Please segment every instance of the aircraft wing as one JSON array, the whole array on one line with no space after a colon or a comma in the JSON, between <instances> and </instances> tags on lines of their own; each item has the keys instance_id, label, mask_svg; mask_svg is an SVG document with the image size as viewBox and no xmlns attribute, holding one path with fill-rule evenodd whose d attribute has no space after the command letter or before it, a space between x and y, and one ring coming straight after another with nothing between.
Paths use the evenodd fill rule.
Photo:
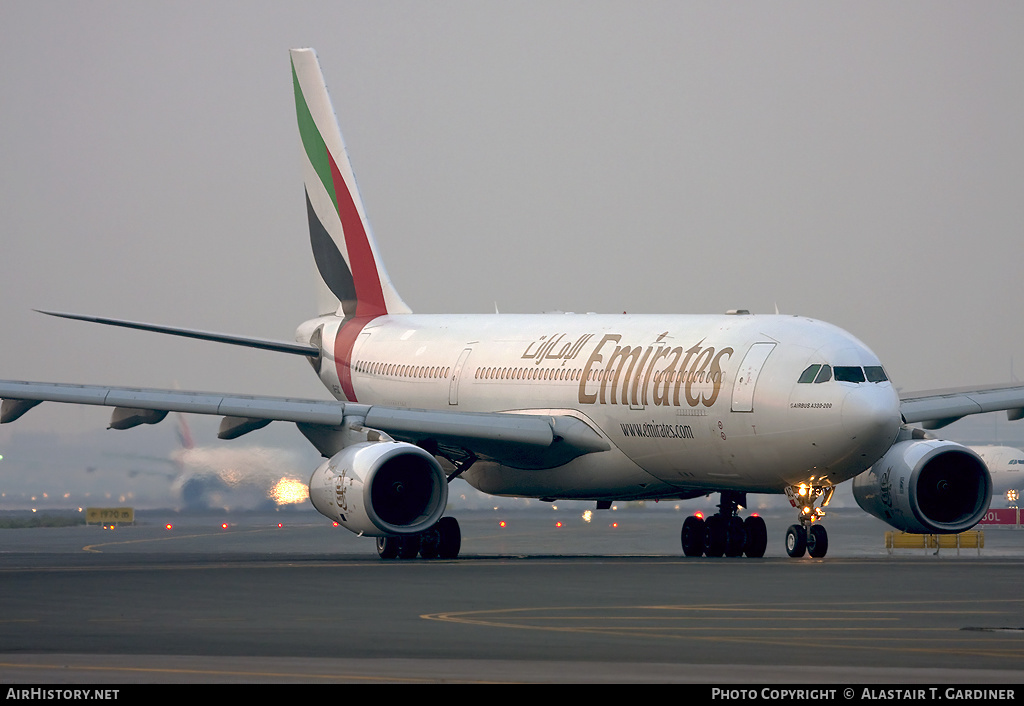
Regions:
<instances>
[{"instance_id":1,"label":"aircraft wing","mask_svg":"<svg viewBox=\"0 0 1024 706\"><path fill-rule=\"evenodd\" d=\"M439 445L454 446L485 457L523 467L548 467L548 463L563 463L576 456L609 449L611 445L587 424L571 416L551 415L424 410L366 405L348 402L191 392L178 390L147 389L0 380L0 423L13 422L39 403L46 401L113 407L110 428L126 429L142 424L157 424L170 412L223 416L219 438L232 439L276 421L294 422L305 432L328 433L341 427L346 418L361 418L360 425L382 431L396 439L416 443L429 440Z\"/></svg>"},{"instance_id":2,"label":"aircraft wing","mask_svg":"<svg viewBox=\"0 0 1024 706\"><path fill-rule=\"evenodd\" d=\"M1010 421L1024 419L1024 385L1014 384L1007 384L985 387L948 389L909 393L901 393L901 412L905 423L922 423L923 428L932 429L941 428L969 415L1005 410Z\"/></svg>"}]
</instances>

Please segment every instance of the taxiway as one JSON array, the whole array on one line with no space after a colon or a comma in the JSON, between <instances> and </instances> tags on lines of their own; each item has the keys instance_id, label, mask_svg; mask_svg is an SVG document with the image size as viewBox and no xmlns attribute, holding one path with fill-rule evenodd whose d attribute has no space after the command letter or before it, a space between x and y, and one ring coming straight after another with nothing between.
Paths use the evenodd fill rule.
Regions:
<instances>
[{"instance_id":1,"label":"taxiway","mask_svg":"<svg viewBox=\"0 0 1024 706\"><path fill-rule=\"evenodd\" d=\"M830 553L824 560L785 558L780 539L790 515L768 516L772 539L764 559L685 559L678 548L679 513L645 510L595 513L587 523L577 513L462 514L463 552L457 561L380 561L371 541L332 526L311 512L184 517L169 513L140 513L138 525L109 531L95 526L0 530L0 636L0 681L26 683L225 682L496 682L898 683L920 682L1003 683L1024 681L1024 534L989 530L984 550L885 552L884 525L853 508L829 513Z\"/></svg>"}]
</instances>

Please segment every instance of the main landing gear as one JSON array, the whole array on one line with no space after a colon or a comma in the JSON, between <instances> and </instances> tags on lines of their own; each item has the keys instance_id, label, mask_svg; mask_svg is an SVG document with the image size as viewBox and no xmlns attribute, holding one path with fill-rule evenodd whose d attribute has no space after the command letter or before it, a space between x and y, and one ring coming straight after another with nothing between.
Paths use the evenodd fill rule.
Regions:
<instances>
[{"instance_id":1,"label":"main landing gear","mask_svg":"<svg viewBox=\"0 0 1024 706\"><path fill-rule=\"evenodd\" d=\"M825 516L824 508L830 501L835 488L824 478L816 480L812 478L810 482L787 488L786 492L792 505L799 509L798 523L789 527L786 534L785 542L788 555L795 558L802 557L806 553L815 558L825 557L828 549L828 537L825 528L819 524L815 524ZM820 498L822 506L815 508L815 504Z\"/></svg>"},{"instance_id":2,"label":"main landing gear","mask_svg":"<svg viewBox=\"0 0 1024 706\"><path fill-rule=\"evenodd\" d=\"M412 559L418 555L424 559L456 559L461 549L461 531L458 521L452 517L442 517L433 527L418 534L395 536L382 536L377 538L377 549L380 559ZM478 457L471 451L442 448L433 440L425 442L421 442L420 446L432 454L440 456L452 464L454 471L446 476L448 484L474 464Z\"/></svg>"},{"instance_id":3,"label":"main landing gear","mask_svg":"<svg viewBox=\"0 0 1024 706\"><path fill-rule=\"evenodd\" d=\"M381 559L412 559L418 555L424 559L453 559L457 557L461 548L461 532L458 521L452 517L442 517L433 527L418 534L395 536L377 536L377 551Z\"/></svg>"},{"instance_id":4,"label":"main landing gear","mask_svg":"<svg viewBox=\"0 0 1024 706\"><path fill-rule=\"evenodd\" d=\"M751 516L743 520L737 514L739 507L746 503L745 493L732 491L723 491L718 513L709 517L705 520L695 516L690 516L684 521L681 532L681 542L684 555L690 557L700 556L717 557L725 556L736 557L743 555L756 558L764 555L767 544L767 530L764 520L758 516Z\"/></svg>"}]
</instances>

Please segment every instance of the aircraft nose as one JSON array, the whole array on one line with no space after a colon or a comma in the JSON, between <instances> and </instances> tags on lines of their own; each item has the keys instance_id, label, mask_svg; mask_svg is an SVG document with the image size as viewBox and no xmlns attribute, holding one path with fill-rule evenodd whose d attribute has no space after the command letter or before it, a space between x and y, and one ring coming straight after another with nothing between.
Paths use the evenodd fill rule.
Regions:
<instances>
[{"instance_id":1,"label":"aircraft nose","mask_svg":"<svg viewBox=\"0 0 1024 706\"><path fill-rule=\"evenodd\" d=\"M875 443L888 447L898 432L901 420L898 397L891 386L868 383L849 391L842 402L842 419L844 430L853 438L868 444Z\"/></svg>"}]
</instances>

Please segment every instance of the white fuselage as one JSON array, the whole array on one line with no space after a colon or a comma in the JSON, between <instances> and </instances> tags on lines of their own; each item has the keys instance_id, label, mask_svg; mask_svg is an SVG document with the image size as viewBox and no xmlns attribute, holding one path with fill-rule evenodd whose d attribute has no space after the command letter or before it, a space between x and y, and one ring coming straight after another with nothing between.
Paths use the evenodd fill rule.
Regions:
<instances>
[{"instance_id":1,"label":"white fuselage","mask_svg":"<svg viewBox=\"0 0 1024 706\"><path fill-rule=\"evenodd\" d=\"M802 317L733 315L711 316L619 315L423 315L409 314L348 321L343 325L338 317L323 317L302 324L296 338L307 343L320 326L324 353L319 372L323 383L340 399L367 404L422 409L569 415L586 422L610 443L611 450L582 456L554 469L526 470L493 463L478 463L463 477L481 490L494 494L545 497L615 498L667 497L732 489L775 493L816 476L837 484L865 470L889 448L899 430L899 399L891 382L797 381L810 365L881 370L878 358L862 343L838 327Z\"/></svg>"}]
</instances>

